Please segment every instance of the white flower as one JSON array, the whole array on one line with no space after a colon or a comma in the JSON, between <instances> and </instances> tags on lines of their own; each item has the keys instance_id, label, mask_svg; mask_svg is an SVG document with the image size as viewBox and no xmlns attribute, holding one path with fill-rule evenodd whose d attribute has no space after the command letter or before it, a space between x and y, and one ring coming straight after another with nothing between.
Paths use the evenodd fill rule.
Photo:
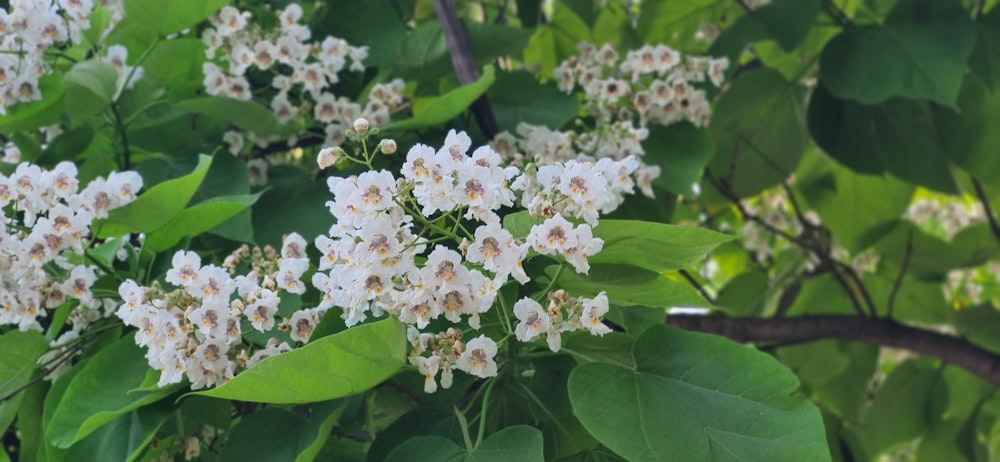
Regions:
<instances>
[{"instance_id":1,"label":"white flower","mask_svg":"<svg viewBox=\"0 0 1000 462\"><path fill-rule=\"evenodd\" d=\"M517 339L523 342L528 342L532 341L544 333L548 332L552 325L550 317L540 304L531 298L525 297L515 303L513 310L515 317L520 321L516 327L515 332Z\"/></svg>"},{"instance_id":2,"label":"white flower","mask_svg":"<svg viewBox=\"0 0 1000 462\"><path fill-rule=\"evenodd\" d=\"M602 336L612 331L611 329L601 321L601 317L608 312L609 308L607 296L605 292L601 292L593 299L580 298L583 306L580 319L581 324L594 335Z\"/></svg>"},{"instance_id":3,"label":"white flower","mask_svg":"<svg viewBox=\"0 0 1000 462\"><path fill-rule=\"evenodd\" d=\"M297 341L304 343L308 342L317 324L316 312L312 310L307 309L295 312L290 319L291 328L290 335L291 339Z\"/></svg>"},{"instance_id":4,"label":"white flower","mask_svg":"<svg viewBox=\"0 0 1000 462\"><path fill-rule=\"evenodd\" d=\"M464 350L462 354L456 362L455 367L472 375L482 378L492 377L497 375L497 365L494 359L497 352L497 346L494 340L481 334L480 336L467 342Z\"/></svg>"},{"instance_id":5,"label":"white flower","mask_svg":"<svg viewBox=\"0 0 1000 462\"><path fill-rule=\"evenodd\" d=\"M179 286L187 287L193 285L198 275L201 265L200 257L194 251L177 251L172 258L172 268L168 270L165 278L167 282Z\"/></svg>"}]
</instances>

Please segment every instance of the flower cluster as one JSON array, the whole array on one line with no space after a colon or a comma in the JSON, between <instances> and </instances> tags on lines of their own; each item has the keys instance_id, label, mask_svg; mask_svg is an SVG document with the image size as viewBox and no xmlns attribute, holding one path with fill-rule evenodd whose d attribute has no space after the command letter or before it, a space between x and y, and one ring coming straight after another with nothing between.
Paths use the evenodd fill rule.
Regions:
<instances>
[{"instance_id":1,"label":"flower cluster","mask_svg":"<svg viewBox=\"0 0 1000 462\"><path fill-rule=\"evenodd\" d=\"M327 36L320 42L311 42L311 30L300 23L304 10L296 3L290 3L279 14L280 27L276 30L264 30L250 19L250 13L231 6L223 7L211 17L212 26L205 29L202 35L208 61L203 65L205 89L208 94L250 100L255 90L246 76L251 69L268 72L270 87L277 92L270 97L270 107L280 122L287 123L301 116L309 117L325 127L325 146L335 146L341 144L352 121L363 116L377 124L388 122L391 109L402 102L403 81L398 79L385 83L375 84L371 89L364 107L343 96L337 97L329 88L340 81L338 75L346 66L352 71L364 71L363 61L368 55L367 47L352 46L343 39ZM232 130L223 137L233 154L239 154L247 143L244 135ZM252 133L247 136L258 145L265 146L274 139Z\"/></svg>"},{"instance_id":2,"label":"flower cluster","mask_svg":"<svg viewBox=\"0 0 1000 462\"><path fill-rule=\"evenodd\" d=\"M14 217L5 217L0 223L0 324L16 324L21 330L42 329L37 319L46 315L48 310L61 305L70 298L78 300L79 304L70 316L73 331L78 332L98 317L102 301L92 296L91 287L97 278L95 267L79 263L90 236L90 225L94 219L107 217L109 210L122 206L132 201L142 186L142 178L135 172L112 173L107 179L99 178L92 181L80 192L75 164L63 161L50 171L28 163L20 163L11 176L0 175L0 207L14 212Z\"/></svg>"},{"instance_id":3,"label":"flower cluster","mask_svg":"<svg viewBox=\"0 0 1000 462\"><path fill-rule=\"evenodd\" d=\"M633 193L636 185L649 197L653 197L652 182L660 173L660 166L645 165L640 159L644 152L640 142L649 134L645 129L635 129L626 121L599 126L597 131L577 133L550 130L546 127L520 124L517 137L505 131L494 138L493 147L510 163L523 166L523 173L510 187L520 192L520 204L536 215L550 216L557 213L585 220L595 226L599 215L613 212L624 200L624 195Z\"/></svg>"},{"instance_id":4,"label":"flower cluster","mask_svg":"<svg viewBox=\"0 0 1000 462\"><path fill-rule=\"evenodd\" d=\"M159 386L181 382L186 375L194 389L218 385L230 379L239 367L250 367L262 359L291 349L290 345L273 335L264 347L250 355L243 346L244 319L254 331L273 334L282 291L299 295L306 290L300 278L310 265L305 253L306 242L300 235L292 234L285 237L280 254L270 247L250 249L244 246L228 257L222 266L202 265L201 258L194 252L179 251L172 258L172 268L166 273L166 282L176 287L170 291L156 283L151 287L143 287L130 279L120 285L119 293L123 301L116 314L125 324L139 328L135 340L137 344L149 348L145 356L151 366L161 371ZM279 327L290 329L291 340L304 342L308 340L318 318L317 310L300 310ZM249 272L236 275L239 264L249 262Z\"/></svg>"},{"instance_id":5,"label":"flower cluster","mask_svg":"<svg viewBox=\"0 0 1000 462\"><path fill-rule=\"evenodd\" d=\"M562 62L554 72L559 88L568 93L579 85L584 91L587 110L601 120L608 120L616 117L622 120L632 120L636 114L641 125L652 124L667 125L686 119L699 126L706 125L711 113L705 91L697 86L706 79L716 86L721 86L729 65L728 58L715 59L691 56L684 57L677 51L665 45L646 45L639 49L628 51L623 59L610 44L599 47L582 41L578 46L579 55Z\"/></svg>"},{"instance_id":6,"label":"flower cluster","mask_svg":"<svg viewBox=\"0 0 1000 462\"><path fill-rule=\"evenodd\" d=\"M930 234L941 237L950 241L960 230L977 222L984 222L986 217L981 202L969 202L962 199L930 197L920 197L913 200L909 205L904 215L905 218L913 222Z\"/></svg>"},{"instance_id":7,"label":"flower cluster","mask_svg":"<svg viewBox=\"0 0 1000 462\"><path fill-rule=\"evenodd\" d=\"M88 18L94 7L94 0L12 0L7 11L0 7L0 114L4 114L7 107L22 102L38 100L42 97L38 79L49 72L49 66L44 58L51 49L67 42L80 43L83 39L81 34L92 26ZM102 1L103 6L112 12L110 21L105 30L109 30L123 17L123 1Z\"/></svg>"},{"instance_id":8,"label":"flower cluster","mask_svg":"<svg viewBox=\"0 0 1000 462\"><path fill-rule=\"evenodd\" d=\"M312 282L324 295L318 309L340 307L348 327L387 312L409 325L409 339L414 348L409 359L427 378L426 391L437 390L436 375L440 370L442 387L451 385L453 368L480 377L496 376L498 341L483 334L467 341L461 328L433 331L441 320L479 330L482 316L494 307L499 289L513 279L522 284L529 282L522 263L534 253L562 259L579 272L589 271L588 256L600 252L604 241L594 237L589 224L575 225L556 213L533 225L527 236L518 238L501 225L498 209L515 204L516 195L511 186L521 170L502 164L502 157L487 145L471 150L471 139L464 133L451 131L440 149L418 144L408 151L400 179L387 171L371 171L347 178L332 177L327 181L335 199L327 204L336 221L328 236L317 237L316 244L323 256ZM526 334L544 323L550 347L559 349L559 332L585 328L598 335L608 331L599 318L608 310L606 297L555 306L542 317L525 315L510 333L527 342L539 336ZM595 166L579 166L578 175L590 179L603 173ZM320 165L329 165L330 149L320 153ZM522 298L517 307L530 302L530 298ZM444 246L444 241L452 241L457 247ZM478 224L474 229L465 225L470 221Z\"/></svg>"}]
</instances>

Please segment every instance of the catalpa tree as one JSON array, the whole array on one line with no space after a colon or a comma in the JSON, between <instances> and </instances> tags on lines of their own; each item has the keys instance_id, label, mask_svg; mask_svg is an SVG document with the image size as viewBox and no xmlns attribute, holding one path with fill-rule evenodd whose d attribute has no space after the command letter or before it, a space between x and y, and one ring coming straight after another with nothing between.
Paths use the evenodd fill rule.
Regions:
<instances>
[{"instance_id":1,"label":"catalpa tree","mask_svg":"<svg viewBox=\"0 0 1000 462\"><path fill-rule=\"evenodd\" d=\"M1000 448L999 226L992 205L1000 199L1000 46L1000 10L992 0L589 0L304 2L249 0L16 0L0 2L0 383L1 461L177 460L776 461L871 460L988 461Z\"/></svg>"}]
</instances>

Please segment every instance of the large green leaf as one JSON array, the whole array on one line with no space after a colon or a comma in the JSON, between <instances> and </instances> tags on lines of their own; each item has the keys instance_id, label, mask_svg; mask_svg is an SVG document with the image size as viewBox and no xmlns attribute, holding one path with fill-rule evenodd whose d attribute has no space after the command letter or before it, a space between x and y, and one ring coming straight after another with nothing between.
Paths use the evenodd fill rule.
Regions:
<instances>
[{"instance_id":1,"label":"large green leaf","mask_svg":"<svg viewBox=\"0 0 1000 462\"><path fill-rule=\"evenodd\" d=\"M408 28L407 23L410 19L393 0L370 0L361 8L345 8L342 3L324 2L315 12L310 21L310 28L315 36L331 35L342 38L354 45L369 47L369 56L365 61L365 65L387 65L392 63L397 49L406 39Z\"/></svg>"},{"instance_id":2,"label":"large green leaf","mask_svg":"<svg viewBox=\"0 0 1000 462\"><path fill-rule=\"evenodd\" d=\"M5 397L28 384L37 364L38 357L47 349L48 345L41 333L33 331L25 332L14 330L0 336L0 349L3 353L0 357L0 397ZM24 393L20 392L9 399L0 402L0 432L5 431L15 416Z\"/></svg>"},{"instance_id":3,"label":"large green leaf","mask_svg":"<svg viewBox=\"0 0 1000 462\"><path fill-rule=\"evenodd\" d=\"M257 102L250 100L240 100L231 98L215 96L203 96L184 100L176 103L173 108L190 113L201 114L214 119L234 124L246 130L260 134L288 136L299 132L301 128L294 125L284 125L279 122L273 111Z\"/></svg>"},{"instance_id":4,"label":"large green leaf","mask_svg":"<svg viewBox=\"0 0 1000 462\"><path fill-rule=\"evenodd\" d=\"M778 352L779 358L797 373L807 389L810 398L824 409L850 422L859 422L864 406L868 401L869 384L876 369L880 350L877 346L865 343L834 340L828 340L808 344L781 348Z\"/></svg>"},{"instance_id":5,"label":"large green leaf","mask_svg":"<svg viewBox=\"0 0 1000 462\"><path fill-rule=\"evenodd\" d=\"M946 242L939 238L928 234L907 220L899 224L877 244L876 249L885 259L901 264L904 255L909 251L908 271L925 279L943 279L950 270L954 269L974 266L985 262L997 254L998 246L987 223L980 223L967 227L954 236L950 242Z\"/></svg>"},{"instance_id":6,"label":"large green leaf","mask_svg":"<svg viewBox=\"0 0 1000 462\"><path fill-rule=\"evenodd\" d=\"M253 205L259 197L260 193L235 196L214 198L194 205L181 211L163 226L149 233L145 243L146 247L155 252L167 250L185 237L197 235L210 230Z\"/></svg>"},{"instance_id":7,"label":"large green leaf","mask_svg":"<svg viewBox=\"0 0 1000 462\"><path fill-rule=\"evenodd\" d=\"M46 428L46 437L56 447L66 448L122 414L160 400L178 389L176 386L150 391L137 391L150 369L143 350L136 345L132 336L127 336L102 350L90 359L68 385Z\"/></svg>"},{"instance_id":8,"label":"large green leaf","mask_svg":"<svg viewBox=\"0 0 1000 462\"><path fill-rule=\"evenodd\" d=\"M953 313L953 321L958 332L962 334L968 340L985 349L1000 355L1000 338L996 334L1000 326L1000 312L991 304L985 304L963 308Z\"/></svg>"},{"instance_id":9,"label":"large green leaf","mask_svg":"<svg viewBox=\"0 0 1000 462\"><path fill-rule=\"evenodd\" d=\"M994 8L976 21L976 42L969 60L969 66L973 73L980 77L991 89L997 90L1000 85L1000 9Z\"/></svg>"},{"instance_id":10,"label":"large green leaf","mask_svg":"<svg viewBox=\"0 0 1000 462\"><path fill-rule=\"evenodd\" d=\"M695 34L704 23L717 24L724 17L734 20L732 16L739 13L740 8L732 8L731 2L724 0L689 0L685 1L665 0L644 0L641 5L636 28L645 43L667 43L687 49L694 47L696 43Z\"/></svg>"},{"instance_id":11,"label":"large green leaf","mask_svg":"<svg viewBox=\"0 0 1000 462\"><path fill-rule=\"evenodd\" d=\"M794 393L799 384L793 373L770 356L719 337L655 326L643 333L637 340L632 353L637 367L630 368L615 364L589 363L577 367L570 376L568 388L574 411L585 427L603 444L628 460L639 461L696 460L721 460L815 461L830 460L821 417L817 409L800 394Z\"/></svg>"},{"instance_id":12,"label":"large green leaf","mask_svg":"<svg viewBox=\"0 0 1000 462\"><path fill-rule=\"evenodd\" d=\"M203 75L202 67L205 60L205 44L202 40L195 38L177 38L160 43L149 54L142 65L145 76L168 87L174 93L180 88L193 90L202 87ZM176 59L181 55L185 59Z\"/></svg>"},{"instance_id":13,"label":"large green leaf","mask_svg":"<svg viewBox=\"0 0 1000 462\"><path fill-rule=\"evenodd\" d=\"M937 367L929 361L909 360L895 367L876 394L871 407L867 410L859 432L867 453L874 455L892 450L898 444L906 442L924 433L930 423L939 417L928 415L928 395L933 385L939 378Z\"/></svg>"},{"instance_id":14,"label":"large green leaf","mask_svg":"<svg viewBox=\"0 0 1000 462\"><path fill-rule=\"evenodd\" d=\"M327 233L334 221L325 203L332 199L332 195L325 185L309 178L302 169L279 165L269 171L269 188L252 208L252 220L255 240L260 244L280 246L284 235L291 232L297 232L311 243L318 235Z\"/></svg>"},{"instance_id":15,"label":"large green leaf","mask_svg":"<svg viewBox=\"0 0 1000 462\"><path fill-rule=\"evenodd\" d=\"M797 189L804 196L809 207L817 212L824 226L830 229L837 241L854 253L860 252L880 239L891 231L907 208L914 192L915 187L888 175L865 175L853 172L818 153L812 153L806 157L798 173Z\"/></svg>"},{"instance_id":16,"label":"large green leaf","mask_svg":"<svg viewBox=\"0 0 1000 462\"><path fill-rule=\"evenodd\" d=\"M968 13L957 0L900 0L883 24L850 27L830 41L824 49L820 58L821 83L836 96L867 104L884 102L893 97L928 99L946 105L953 105L956 101L968 60L975 42L975 29Z\"/></svg>"},{"instance_id":17,"label":"large green leaf","mask_svg":"<svg viewBox=\"0 0 1000 462\"><path fill-rule=\"evenodd\" d=\"M87 60L76 63L67 73L64 80L65 91L64 100L64 106L67 113L71 118L77 121L85 117L100 113L110 106L116 94L118 73L112 65L101 61L93 60Z\"/></svg>"},{"instance_id":18,"label":"large green leaf","mask_svg":"<svg viewBox=\"0 0 1000 462\"><path fill-rule=\"evenodd\" d=\"M397 446L386 458L386 462L424 462L455 461L472 462L543 461L543 435L538 429L522 425L518 425L505 428L491 435L470 451L463 449L450 440L439 436L422 436L411 439Z\"/></svg>"},{"instance_id":19,"label":"large green leaf","mask_svg":"<svg viewBox=\"0 0 1000 462\"><path fill-rule=\"evenodd\" d=\"M147 30L159 35L170 35L194 26L222 7L228 4L228 0L205 0L190 2L164 2L157 0L126 0L124 4L126 21L133 23L139 28Z\"/></svg>"},{"instance_id":20,"label":"large green leaf","mask_svg":"<svg viewBox=\"0 0 1000 462\"><path fill-rule=\"evenodd\" d=\"M645 154L643 158L644 163L661 166L661 174L653 182L675 193L687 195L693 193L693 186L698 183L704 169L715 153L716 149L711 135L707 129L696 127L689 122L684 121L666 126L654 125L649 127L649 136L642 143Z\"/></svg>"},{"instance_id":21,"label":"large green leaf","mask_svg":"<svg viewBox=\"0 0 1000 462\"><path fill-rule=\"evenodd\" d=\"M309 418L282 409L274 408L266 408L245 417L232 429L221 456L221 461L308 461L313 460L329 436L330 430L343 410L343 401L313 404ZM260 441L271 441L266 445L260 445Z\"/></svg>"},{"instance_id":22,"label":"large green leaf","mask_svg":"<svg viewBox=\"0 0 1000 462\"><path fill-rule=\"evenodd\" d=\"M107 219L97 220L93 228L97 237L110 237L134 231L151 232L161 228L178 215L188 203L201 184L209 168L211 157L200 155L198 164L193 172L181 177L161 182L148 189L128 205L111 211Z\"/></svg>"},{"instance_id":23,"label":"large green leaf","mask_svg":"<svg viewBox=\"0 0 1000 462\"><path fill-rule=\"evenodd\" d=\"M820 86L813 94L808 111L810 131L819 146L839 162L856 171L864 173L880 173L887 171L902 179L948 193L957 193L959 189L934 113L926 102L897 98L871 107L836 98Z\"/></svg>"},{"instance_id":24,"label":"large green leaf","mask_svg":"<svg viewBox=\"0 0 1000 462\"><path fill-rule=\"evenodd\" d=\"M712 306L690 284L669 279L660 274L639 267L626 264L597 263L592 264L588 275L577 274L569 266L560 273L556 285L566 290L572 295L592 297L601 292L606 292L610 303L621 306L674 307L708 307ZM553 265L545 268L545 274L551 278L555 275L558 266Z\"/></svg>"},{"instance_id":25,"label":"large green leaf","mask_svg":"<svg viewBox=\"0 0 1000 462\"><path fill-rule=\"evenodd\" d=\"M289 352L268 358L219 387L194 393L198 395L245 401L276 403L302 403L329 400L364 391L376 385L394 374L404 365L406 356L406 339L404 326L393 318L372 323L365 324L325 337Z\"/></svg>"},{"instance_id":26,"label":"large green leaf","mask_svg":"<svg viewBox=\"0 0 1000 462\"><path fill-rule=\"evenodd\" d=\"M485 67L483 72L479 79L467 85L462 86L432 99L424 104L420 110L415 113L413 117L402 121L391 122L380 127L383 130L406 130L424 128L444 123L463 112L478 98L485 93L495 79L494 67L490 65Z\"/></svg>"},{"instance_id":27,"label":"large green leaf","mask_svg":"<svg viewBox=\"0 0 1000 462\"><path fill-rule=\"evenodd\" d=\"M590 28L584 20L562 2L554 2L552 13L547 24L541 24L536 27L527 47L524 51L524 63L531 66L537 66L539 75L546 79L551 77L556 66L562 61L578 53L576 47L579 42L592 40Z\"/></svg>"},{"instance_id":28,"label":"large green leaf","mask_svg":"<svg viewBox=\"0 0 1000 462\"><path fill-rule=\"evenodd\" d=\"M716 154L710 165L711 175L728 183L739 197L752 196L769 187L780 183L794 171L809 141L805 132L804 104L805 89L797 84L788 82L776 71L764 68L742 73L717 103L710 126L716 145Z\"/></svg>"},{"instance_id":29,"label":"large green leaf","mask_svg":"<svg viewBox=\"0 0 1000 462\"><path fill-rule=\"evenodd\" d=\"M395 56L393 63L394 74L406 79L429 82L455 74L445 37L440 25L437 21L427 21L418 25L406 40L401 41L398 46L394 46ZM463 19L462 24L471 51L477 66L484 66L494 61L500 56L509 55L519 58L532 34L532 30Z\"/></svg>"},{"instance_id":30,"label":"large green leaf","mask_svg":"<svg viewBox=\"0 0 1000 462\"><path fill-rule=\"evenodd\" d=\"M736 62L745 47L758 41L770 39L787 52L794 50L805 38L813 28L813 20L819 12L820 0L775 0L740 17L731 25L725 29L712 44L709 55L714 56L727 56L731 62Z\"/></svg>"},{"instance_id":31,"label":"large green leaf","mask_svg":"<svg viewBox=\"0 0 1000 462\"><path fill-rule=\"evenodd\" d=\"M721 244L733 240L732 236L697 227L672 225L634 220L602 220L593 231L594 236L604 240L604 248L598 253L588 258L591 263L625 263L656 272L686 268L701 263L709 252Z\"/></svg>"},{"instance_id":32,"label":"large green leaf","mask_svg":"<svg viewBox=\"0 0 1000 462\"><path fill-rule=\"evenodd\" d=\"M991 92L983 82L970 73L964 81L958 101L958 111L945 108L937 108L935 114L942 133L942 142L954 163L963 168L985 184L1000 185L1000 156L995 155L1000 149L1000 133L994 128L1000 125L1000 92Z\"/></svg>"},{"instance_id":33,"label":"large green leaf","mask_svg":"<svg viewBox=\"0 0 1000 462\"><path fill-rule=\"evenodd\" d=\"M489 100L497 120L499 128L514 133L519 123L547 126L551 129L558 129L579 114L579 103L577 97L560 92L553 84L540 84L534 76L525 71L499 72L495 84L488 90Z\"/></svg>"}]
</instances>

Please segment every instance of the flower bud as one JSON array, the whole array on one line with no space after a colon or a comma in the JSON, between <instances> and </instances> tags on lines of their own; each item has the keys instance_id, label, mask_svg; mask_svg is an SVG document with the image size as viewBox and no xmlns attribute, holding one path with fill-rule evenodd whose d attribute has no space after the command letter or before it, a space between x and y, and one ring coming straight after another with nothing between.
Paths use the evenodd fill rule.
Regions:
<instances>
[{"instance_id":1,"label":"flower bud","mask_svg":"<svg viewBox=\"0 0 1000 462\"><path fill-rule=\"evenodd\" d=\"M336 164L344 154L344 151L339 147L329 147L321 150L318 155L317 162L321 170Z\"/></svg>"},{"instance_id":2,"label":"flower bud","mask_svg":"<svg viewBox=\"0 0 1000 462\"><path fill-rule=\"evenodd\" d=\"M360 135L367 133L369 126L369 121L364 118L357 118L353 123L354 130Z\"/></svg>"},{"instance_id":3,"label":"flower bud","mask_svg":"<svg viewBox=\"0 0 1000 462\"><path fill-rule=\"evenodd\" d=\"M392 154L396 152L397 148L396 142L392 139L382 139L378 145L378 149L384 154L388 155Z\"/></svg>"}]
</instances>

